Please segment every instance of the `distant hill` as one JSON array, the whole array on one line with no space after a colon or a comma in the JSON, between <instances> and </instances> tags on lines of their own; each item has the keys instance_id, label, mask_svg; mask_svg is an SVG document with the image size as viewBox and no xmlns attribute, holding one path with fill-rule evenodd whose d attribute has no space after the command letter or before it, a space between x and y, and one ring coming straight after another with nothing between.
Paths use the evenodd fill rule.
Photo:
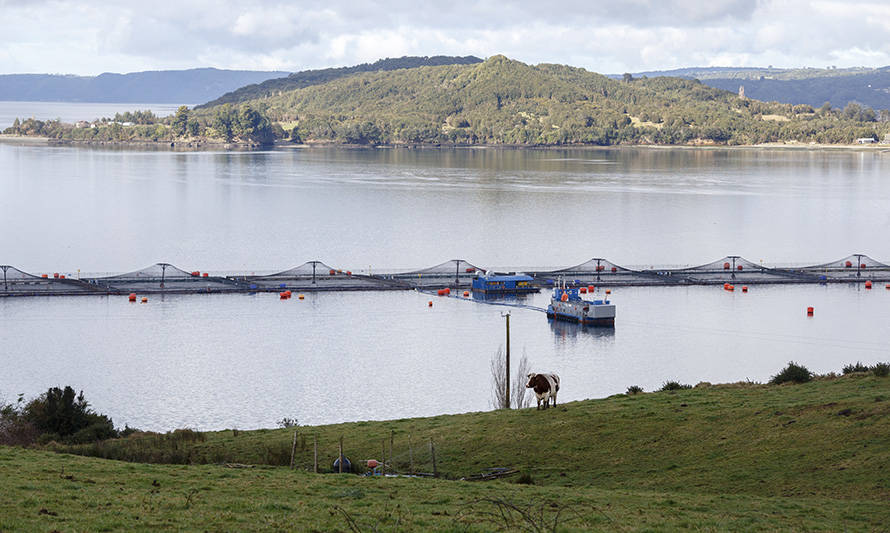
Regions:
<instances>
[{"instance_id":1,"label":"distant hill","mask_svg":"<svg viewBox=\"0 0 890 533\"><path fill-rule=\"evenodd\" d=\"M884 133L888 125L874 122L874 116L857 113L816 113L812 107L762 102L708 86L697 80L663 77L620 81L579 68L551 64L529 65L500 56L493 56L480 63L357 73L321 83L245 102L296 139L361 144L431 143L552 145L567 144L751 144L784 140L836 143ZM199 115L210 124L215 115L231 113L223 107L199 109Z\"/></svg>"},{"instance_id":2,"label":"distant hill","mask_svg":"<svg viewBox=\"0 0 890 533\"><path fill-rule=\"evenodd\" d=\"M483 60L474 56L405 56L398 58L388 58L379 60L373 63L366 63L355 66L302 71L283 77L269 80L242 87L195 108L210 107L228 103L234 104L254 99L280 94L287 91L325 83L340 78L354 74L364 72L387 71L425 66L437 66L459 64L472 64L479 63Z\"/></svg>"},{"instance_id":3,"label":"distant hill","mask_svg":"<svg viewBox=\"0 0 890 533\"><path fill-rule=\"evenodd\" d=\"M111 103L162 103L185 104L207 101L239 87L286 75L284 71L242 71L202 68L198 69L138 72L125 74L105 73L98 76L85 76L42 74L14 74L0 75L0 100L6 101L106 102Z\"/></svg>"},{"instance_id":4,"label":"distant hill","mask_svg":"<svg viewBox=\"0 0 890 533\"><path fill-rule=\"evenodd\" d=\"M694 67L672 70L635 73L634 77L670 76L701 80L706 85L737 93L740 86L745 86L745 96L758 100L810 105L817 108L827 101L834 107L844 108L851 101L878 110L890 109L890 67L873 68L818 69L814 68L792 69L766 68ZM612 78L622 78L619 74Z\"/></svg>"},{"instance_id":5,"label":"distant hill","mask_svg":"<svg viewBox=\"0 0 890 533\"><path fill-rule=\"evenodd\" d=\"M673 77L615 79L580 68L553 64L530 65L498 55L481 62L402 68L398 65L425 63L431 58L405 58L349 68L311 71L286 79L302 87L237 102L178 111L175 116L134 118L122 116L110 121L81 126L30 120L16 121L5 133L94 142L168 141L173 142L228 142L256 145L278 142L371 145L428 144L483 145L604 145L649 144L672 145L748 145L773 142L848 144L864 138L883 139L890 133L890 116L852 103L842 109L762 101L706 85L698 80Z\"/></svg>"}]
</instances>

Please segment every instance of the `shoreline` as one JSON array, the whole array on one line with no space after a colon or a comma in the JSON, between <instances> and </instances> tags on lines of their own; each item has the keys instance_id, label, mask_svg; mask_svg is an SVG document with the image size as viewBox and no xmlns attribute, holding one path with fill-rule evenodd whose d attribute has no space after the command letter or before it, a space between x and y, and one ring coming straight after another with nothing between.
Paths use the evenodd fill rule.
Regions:
<instances>
[{"instance_id":1,"label":"shoreline","mask_svg":"<svg viewBox=\"0 0 890 533\"><path fill-rule=\"evenodd\" d=\"M748 145L672 145L650 144L593 145L587 144L552 145L506 144L449 144L437 143L364 145L317 141L300 144L281 142L266 144L198 140L174 141L91 141L60 139L38 136L0 134L0 144L44 146L98 147L143 149L150 148L173 151L214 151L221 150L244 151L259 151L273 149L297 149L332 148L370 150L400 149L415 150L471 149L480 150L600 150L645 149L663 150L668 149L701 150L775 150L816 151L855 151L885 153L890 153L890 144L877 143L871 144L826 144L791 142L787 143L767 143Z\"/></svg>"}]
</instances>

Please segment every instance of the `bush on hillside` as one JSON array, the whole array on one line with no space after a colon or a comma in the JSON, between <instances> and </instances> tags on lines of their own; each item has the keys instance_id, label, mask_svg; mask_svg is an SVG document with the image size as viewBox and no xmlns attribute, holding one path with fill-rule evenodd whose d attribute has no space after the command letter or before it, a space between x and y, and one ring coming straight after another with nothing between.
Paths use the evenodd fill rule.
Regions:
<instances>
[{"instance_id":1,"label":"bush on hillside","mask_svg":"<svg viewBox=\"0 0 890 533\"><path fill-rule=\"evenodd\" d=\"M636 385L634 385L629 387L628 386L626 394L629 395L635 395L643 392L642 388Z\"/></svg>"},{"instance_id":2,"label":"bush on hillside","mask_svg":"<svg viewBox=\"0 0 890 533\"><path fill-rule=\"evenodd\" d=\"M688 384L682 384L676 381L667 381L661 387L660 391L672 391L690 389L693 387Z\"/></svg>"},{"instance_id":3,"label":"bush on hillside","mask_svg":"<svg viewBox=\"0 0 890 533\"><path fill-rule=\"evenodd\" d=\"M36 442L43 443L54 441L70 443L84 443L118 437L119 433L114 427L111 419L90 409L82 391L78 395L69 385L62 389L55 386L26 404L21 396L16 404L0 406L0 443L26 445Z\"/></svg>"},{"instance_id":4,"label":"bush on hillside","mask_svg":"<svg viewBox=\"0 0 890 533\"><path fill-rule=\"evenodd\" d=\"M806 367L799 365L791 361L786 368L771 378L769 384L780 384L788 382L799 383L805 383L811 381L814 375Z\"/></svg>"},{"instance_id":5,"label":"bush on hillside","mask_svg":"<svg viewBox=\"0 0 890 533\"><path fill-rule=\"evenodd\" d=\"M890 373L890 364L885 362L881 362L875 364L871 369L874 375L878 377L887 377Z\"/></svg>"},{"instance_id":6,"label":"bush on hillside","mask_svg":"<svg viewBox=\"0 0 890 533\"><path fill-rule=\"evenodd\" d=\"M854 364L849 364L843 367L843 373L844 375L852 373L863 373L869 371L869 367L865 365L858 361Z\"/></svg>"}]
</instances>

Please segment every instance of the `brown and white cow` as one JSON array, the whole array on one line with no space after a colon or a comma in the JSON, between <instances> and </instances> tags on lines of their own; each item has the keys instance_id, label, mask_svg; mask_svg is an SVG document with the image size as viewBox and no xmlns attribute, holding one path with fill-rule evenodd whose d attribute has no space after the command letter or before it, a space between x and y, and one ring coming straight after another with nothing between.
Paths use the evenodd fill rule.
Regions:
<instances>
[{"instance_id":1,"label":"brown and white cow","mask_svg":"<svg viewBox=\"0 0 890 533\"><path fill-rule=\"evenodd\" d=\"M537 399L537 409L542 409L542 400L544 403L543 408L547 409L550 405L551 398L554 406L556 405L556 400L559 389L559 379L558 375L551 373L547 374L531 373L528 377L526 388L533 388Z\"/></svg>"}]
</instances>

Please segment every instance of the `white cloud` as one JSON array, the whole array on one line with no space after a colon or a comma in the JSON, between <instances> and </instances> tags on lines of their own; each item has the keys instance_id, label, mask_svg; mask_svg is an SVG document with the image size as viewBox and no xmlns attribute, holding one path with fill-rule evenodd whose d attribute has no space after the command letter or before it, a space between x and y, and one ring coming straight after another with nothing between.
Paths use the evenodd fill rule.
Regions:
<instances>
[{"instance_id":1,"label":"white cloud","mask_svg":"<svg viewBox=\"0 0 890 533\"><path fill-rule=\"evenodd\" d=\"M883 2L776 0L631 0L620 2L601 0L569 0L546 3L524 0L509 2L458 0L433 4L404 0L357 0L339 1L299 0L155 0L149 4L121 0L41 1L25 3L0 0L0 69L4 72L64 72L87 74L115 71L202 67L297 70L354 64L389 56L450 54L486 56L501 53L529 63L546 62L568 63L601 72L613 73L693 66L749 66L770 64L788 66L860 65L881 66L890 64L890 7Z\"/></svg>"}]
</instances>

